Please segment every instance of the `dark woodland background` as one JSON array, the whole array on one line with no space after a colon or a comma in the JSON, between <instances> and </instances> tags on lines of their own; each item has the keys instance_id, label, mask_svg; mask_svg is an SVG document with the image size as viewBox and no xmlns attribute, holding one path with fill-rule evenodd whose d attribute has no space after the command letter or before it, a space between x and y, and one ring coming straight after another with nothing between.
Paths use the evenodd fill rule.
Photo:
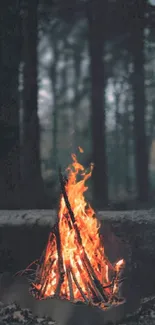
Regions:
<instances>
[{"instance_id":1,"label":"dark woodland background","mask_svg":"<svg viewBox=\"0 0 155 325\"><path fill-rule=\"evenodd\" d=\"M155 5L154 1L138 0L2 0L0 4L0 209L35 208L56 208L59 190L58 171L59 164L64 170L71 161L71 153L77 153L78 145L84 149L84 153L77 157L87 168L92 161L95 165L87 196L95 208L102 209L128 209L155 207L155 66Z\"/></svg>"}]
</instances>

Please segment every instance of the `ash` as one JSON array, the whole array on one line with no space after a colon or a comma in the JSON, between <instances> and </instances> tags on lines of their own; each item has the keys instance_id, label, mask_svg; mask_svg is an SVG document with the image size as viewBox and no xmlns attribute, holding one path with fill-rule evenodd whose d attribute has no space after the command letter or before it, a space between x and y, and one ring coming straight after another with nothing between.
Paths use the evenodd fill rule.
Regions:
<instances>
[{"instance_id":1,"label":"ash","mask_svg":"<svg viewBox=\"0 0 155 325\"><path fill-rule=\"evenodd\" d=\"M46 325L56 325L56 322L47 317L41 318L34 317L29 309L22 309L18 306L15 304L5 305L1 303L0 304L0 325L18 325L16 324L24 325L22 324L29 325L39 325L37 324Z\"/></svg>"}]
</instances>

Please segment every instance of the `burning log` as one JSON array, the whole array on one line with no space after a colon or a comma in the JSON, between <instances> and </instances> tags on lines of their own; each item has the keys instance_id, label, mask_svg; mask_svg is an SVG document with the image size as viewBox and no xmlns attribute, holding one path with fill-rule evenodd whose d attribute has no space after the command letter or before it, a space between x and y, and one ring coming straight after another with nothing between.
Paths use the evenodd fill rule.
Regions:
<instances>
[{"instance_id":1,"label":"burning log","mask_svg":"<svg viewBox=\"0 0 155 325\"><path fill-rule=\"evenodd\" d=\"M110 263L104 252L104 246L99 234L99 225L93 209L86 204L83 193L86 191L85 181L91 176L92 170L92 165L90 172L86 173L83 166L77 162L76 155L72 155L73 161L72 165L68 169L68 179L64 178L60 169L59 174L61 189L61 194L60 205L58 213L58 221L50 234L46 249L41 258L36 272L36 276L35 280L32 284L32 291L36 298L41 299L55 296L75 302L80 301L90 305L96 305L102 308L106 308L110 304L120 302L118 295L119 289L119 283L122 281L121 276L123 266L125 261L121 260L114 265ZM76 180L80 173L81 181Z\"/></svg>"}]
</instances>

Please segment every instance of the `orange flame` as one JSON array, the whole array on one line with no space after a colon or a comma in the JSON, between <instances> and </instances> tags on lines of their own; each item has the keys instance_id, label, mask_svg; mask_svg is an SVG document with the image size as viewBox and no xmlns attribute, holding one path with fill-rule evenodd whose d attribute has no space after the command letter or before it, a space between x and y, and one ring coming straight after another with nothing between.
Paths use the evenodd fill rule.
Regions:
<instances>
[{"instance_id":1,"label":"orange flame","mask_svg":"<svg viewBox=\"0 0 155 325\"><path fill-rule=\"evenodd\" d=\"M83 153L84 151L82 147L81 149L80 145L78 148L80 153Z\"/></svg>"},{"instance_id":2,"label":"orange flame","mask_svg":"<svg viewBox=\"0 0 155 325\"><path fill-rule=\"evenodd\" d=\"M112 280L110 274L117 273L124 264L124 260L120 260L113 267L105 256L103 244L99 232L100 223L95 216L95 213L91 206L87 204L84 197L84 193L87 189L85 183L91 176L93 168L92 163L89 171L85 171L84 167L78 162L75 154L72 154L72 164L67 169L68 177L68 181L65 186L66 192L75 218L76 224L79 230L82 242L82 246L79 245L75 229L71 224L67 207L63 196L61 197L58 215L58 226L60 237L60 241L61 245L60 250L62 257L63 265L60 266L59 259L57 239L55 232L53 230L50 234L44 257L37 274L38 281L32 285L37 289L38 289L43 297L54 296L58 288L58 284L60 280L60 268L63 274L63 280L59 289L59 296L68 299L72 299L71 290L75 300L84 300L83 295L87 297L89 301L93 300L93 295L90 289L92 285L90 275L84 263L84 252L86 253L95 275L98 280L101 284L110 300L112 294L117 293L117 286L115 283L115 288L111 286ZM82 289L83 294L82 294L78 287ZM79 286L75 283L78 282Z\"/></svg>"}]
</instances>

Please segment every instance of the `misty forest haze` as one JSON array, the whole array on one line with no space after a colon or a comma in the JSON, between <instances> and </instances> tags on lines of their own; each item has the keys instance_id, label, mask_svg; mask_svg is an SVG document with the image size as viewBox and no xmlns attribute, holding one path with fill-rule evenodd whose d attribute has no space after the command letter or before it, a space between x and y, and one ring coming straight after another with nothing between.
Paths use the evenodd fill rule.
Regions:
<instances>
[{"instance_id":1,"label":"misty forest haze","mask_svg":"<svg viewBox=\"0 0 155 325\"><path fill-rule=\"evenodd\" d=\"M71 153L78 153L78 145L84 149L84 153L77 156L86 169L92 161L95 165L92 179L89 183L88 198L96 208L125 209L146 207L154 207L155 199L155 139L154 135L155 113L155 9L153 1L141 0L134 1L114 0L79 0L27 1L6 0L1 2L0 15L0 42L1 50L0 63L1 71L0 84L0 203L0 208L14 209L19 208L56 208L59 195L58 165L65 169L71 161Z\"/></svg>"}]
</instances>

